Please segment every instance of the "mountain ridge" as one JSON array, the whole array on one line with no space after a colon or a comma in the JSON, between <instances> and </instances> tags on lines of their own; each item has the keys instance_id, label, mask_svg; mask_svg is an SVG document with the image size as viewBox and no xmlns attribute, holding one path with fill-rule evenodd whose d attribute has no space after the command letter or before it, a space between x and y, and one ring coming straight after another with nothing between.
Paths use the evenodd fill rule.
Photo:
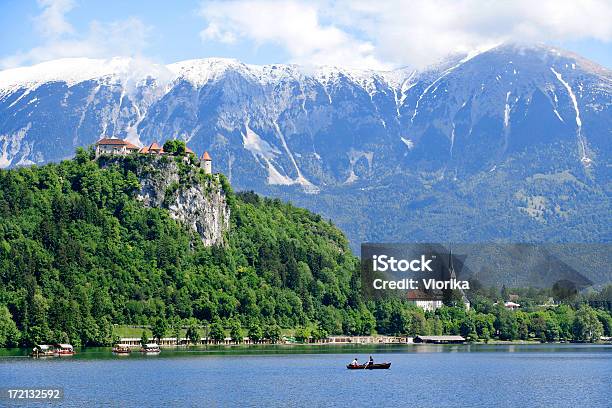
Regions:
<instances>
[{"instance_id":1,"label":"mountain ridge","mask_svg":"<svg viewBox=\"0 0 612 408\"><path fill-rule=\"evenodd\" d=\"M540 45L524 45L505 43L488 49L466 54L452 54L436 63L419 70L407 67L401 67L388 70L361 69L332 65L314 66L310 67L297 64L276 63L268 64L254 64L246 63L234 58L212 57L189 59L166 64L158 63L148 59L132 57L114 57L105 59L80 57L64 58L47 61L31 65L0 70L0 90L5 92L16 86L31 85L38 86L47 82L64 82L71 86L87 81L112 77L117 80L135 79L142 82L153 79L171 82L183 79L190 80L194 86L203 86L207 79L230 69L239 69L248 72L264 84L276 79L287 76L318 79L321 84L327 84L330 76L345 75L356 83L370 79L384 80L386 84L400 89L408 80L433 73L451 71L460 65L482 54L502 49L511 49L521 51L542 49L545 53L574 59L590 69L611 80L612 71L575 53L557 48Z\"/></svg>"},{"instance_id":2,"label":"mountain ridge","mask_svg":"<svg viewBox=\"0 0 612 408\"><path fill-rule=\"evenodd\" d=\"M557 236L559 240L608 241L612 238L610 223L602 215L610 211L610 138L612 126L612 74L605 68L554 47L503 45L472 55L456 55L421 72L403 68L392 72L323 68L316 70L281 64L254 66L227 59L192 60L171 64L175 73L153 69L159 76L140 78L149 68L116 60L120 74L76 83L47 81L14 88L16 73L0 72L0 163L2 168L61 160L72 156L75 147L93 144L101 135L125 138L139 145L174 137L187 141L195 151L209 150L214 160L214 167L228 176L237 188L283 197L335 220L350 235L354 249L360 240L386 238L442 240L463 238L467 222L488 225L487 218L505 216L512 220L502 232L493 228L474 232L477 240L505 239L520 240ZM381 221L400 220L409 212L423 213L435 207L446 215L433 217L450 227L448 236L437 233L433 237L408 225L404 234L372 232ZM588 226L586 206L595 206L595 227ZM378 200L375 193L393 197L392 202ZM526 233L513 230L512 223L525 226ZM89 69L81 69L84 79L91 76ZM537 229L543 226L549 231L543 237ZM49 79L31 70L33 78ZM483 215L469 215L473 206ZM339 209L351 201L353 209ZM107 70L92 63L92 70ZM377 213L366 207L376 205Z\"/></svg>"}]
</instances>

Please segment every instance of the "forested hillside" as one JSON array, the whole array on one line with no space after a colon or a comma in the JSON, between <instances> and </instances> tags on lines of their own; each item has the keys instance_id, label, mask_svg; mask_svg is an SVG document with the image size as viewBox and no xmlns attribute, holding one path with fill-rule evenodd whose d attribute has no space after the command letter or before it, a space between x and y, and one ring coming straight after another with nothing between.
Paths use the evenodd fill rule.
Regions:
<instances>
[{"instance_id":1,"label":"forested hillside","mask_svg":"<svg viewBox=\"0 0 612 408\"><path fill-rule=\"evenodd\" d=\"M500 305L510 292L483 288L468 294L474 303L471 311L450 304L434 312L426 312L396 299L364 303L360 294L359 260L351 253L344 233L319 216L276 199L263 198L251 192L234 194L223 175L211 176L179 157L150 158L136 155L122 159L94 160L91 151L79 150L75 159L55 164L0 171L0 347L67 341L75 345L110 345L115 339L114 324L152 325L155 333L176 333L177 328L184 327L191 338L205 325L213 337L249 335L253 338L279 338L281 329L296 329L296 338L324 337L330 334L462 334L471 340L539 338L548 341L567 339L595 341L601 334L609 335L612 327L610 286L601 302L574 296L566 300L566 306L544 311L538 306L552 294L544 289L524 292L519 299L526 311L510 312ZM218 203L229 207L230 224L219 244L208 246L196 230L170 216L178 212L170 198L183 196L199 182L200 191L217 197ZM143 177L150 182L157 170L170 168L175 162L180 181L167 183L160 206L146 206L142 199ZM602 310L593 311L586 302Z\"/></svg>"},{"instance_id":2,"label":"forested hillside","mask_svg":"<svg viewBox=\"0 0 612 408\"><path fill-rule=\"evenodd\" d=\"M111 342L112 324L152 324L157 318L179 319L201 323L220 321L227 325L236 319L242 326L263 325L293 327L323 322L329 332L342 332L342 324L349 314L362 313L373 323L372 314L359 305L355 294L358 259L351 254L345 237L339 230L319 216L276 200L264 199L252 193L234 194L222 175L220 181L231 210L231 226L225 245L206 247L192 232L170 217L166 208L147 208L134 198L140 186L133 168L134 160L119 161L103 168L82 150L73 161L0 172L0 305L6 305L16 322L23 344L64 340L79 344L105 344Z\"/></svg>"}]
</instances>

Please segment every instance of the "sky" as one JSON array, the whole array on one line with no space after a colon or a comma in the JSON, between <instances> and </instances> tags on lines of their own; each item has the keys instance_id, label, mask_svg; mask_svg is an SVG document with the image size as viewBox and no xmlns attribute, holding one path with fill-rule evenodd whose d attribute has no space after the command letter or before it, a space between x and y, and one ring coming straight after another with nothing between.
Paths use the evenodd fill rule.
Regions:
<instances>
[{"instance_id":1,"label":"sky","mask_svg":"<svg viewBox=\"0 0 612 408\"><path fill-rule=\"evenodd\" d=\"M572 51L612 69L612 0L389 0L377 2L369 0L304 0L282 1L269 0L183 1L139 0L0 0L0 69L31 65L53 59L71 57L109 58L116 56L132 56L163 63L206 57L228 57L254 64L293 63L305 65L336 65L366 69L420 68L436 62L448 54L484 49L505 42L542 43Z\"/></svg>"}]
</instances>

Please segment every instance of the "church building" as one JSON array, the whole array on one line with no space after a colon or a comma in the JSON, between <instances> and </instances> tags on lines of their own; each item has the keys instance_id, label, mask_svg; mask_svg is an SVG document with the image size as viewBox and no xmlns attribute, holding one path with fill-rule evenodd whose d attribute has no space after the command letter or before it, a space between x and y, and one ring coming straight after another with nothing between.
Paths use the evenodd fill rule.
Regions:
<instances>
[{"instance_id":1,"label":"church building","mask_svg":"<svg viewBox=\"0 0 612 408\"><path fill-rule=\"evenodd\" d=\"M432 299L432 294L428 294L421 290L412 290L407 292L408 301L426 311L434 311L443 306L443 300ZM452 248L449 253L448 266L448 272L449 280L457 280L457 278L453 260ZM458 289L460 293L463 304L466 310L470 310L470 303L465 293L462 289Z\"/></svg>"}]
</instances>

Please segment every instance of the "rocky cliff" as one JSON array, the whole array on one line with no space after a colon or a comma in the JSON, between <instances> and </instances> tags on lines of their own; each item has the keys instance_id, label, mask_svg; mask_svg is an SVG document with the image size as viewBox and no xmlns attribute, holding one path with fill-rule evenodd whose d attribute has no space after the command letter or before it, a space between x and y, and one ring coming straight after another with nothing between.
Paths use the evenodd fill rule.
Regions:
<instances>
[{"instance_id":1,"label":"rocky cliff","mask_svg":"<svg viewBox=\"0 0 612 408\"><path fill-rule=\"evenodd\" d=\"M201 237L203 243L208 246L224 244L224 233L229 230L230 210L221 180L222 175L205 175L202 170L192 163L169 157L158 157L142 156L135 158L118 158L106 159L105 165L113 162L124 161L133 161L131 168L137 176L141 186L136 198L148 207L164 208L168 210L172 218L178 220L189 227Z\"/></svg>"}]
</instances>

